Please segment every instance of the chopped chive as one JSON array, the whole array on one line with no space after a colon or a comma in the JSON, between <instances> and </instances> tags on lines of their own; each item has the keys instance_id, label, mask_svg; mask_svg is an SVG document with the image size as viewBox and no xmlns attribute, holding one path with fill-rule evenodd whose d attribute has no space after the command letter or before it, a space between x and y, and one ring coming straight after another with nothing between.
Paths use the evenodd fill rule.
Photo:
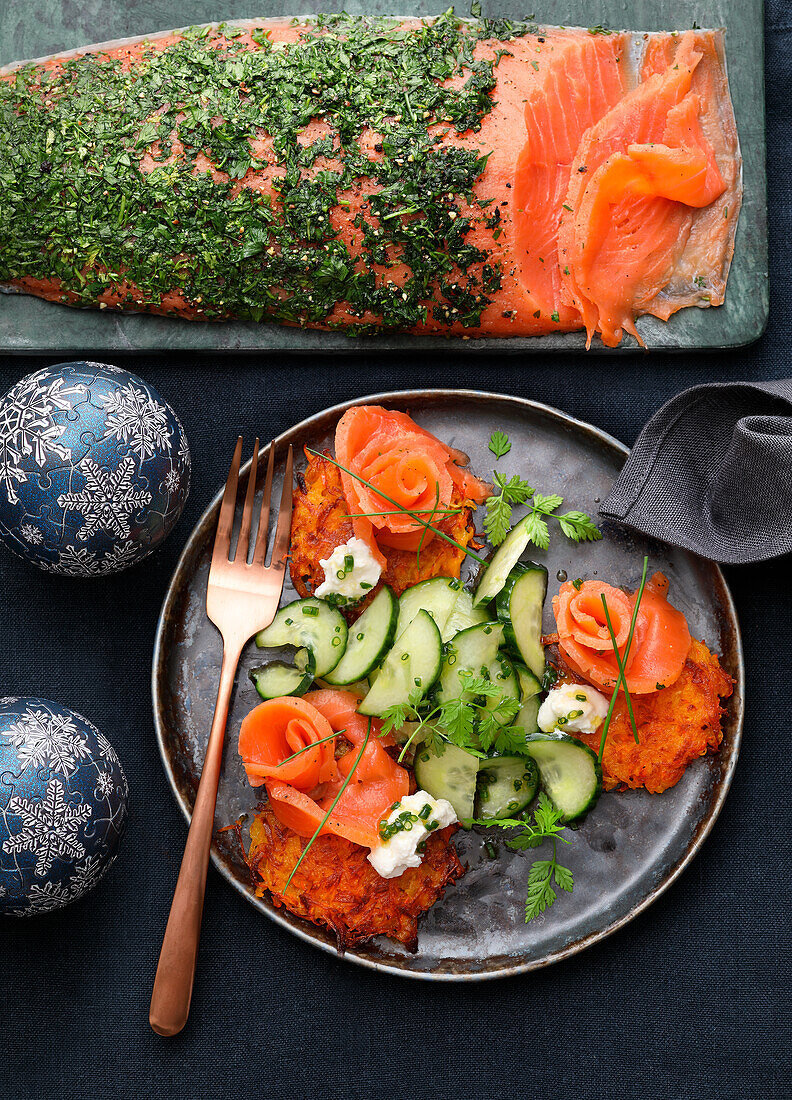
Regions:
<instances>
[{"instance_id":1,"label":"chopped chive","mask_svg":"<svg viewBox=\"0 0 792 1100\"><path fill-rule=\"evenodd\" d=\"M327 822L349 783L358 766L369 741L371 730L372 721L369 717L366 735L351 769L328 810L298 859L289 876L284 888L284 895L295 874L303 860Z\"/></svg>"}]
</instances>

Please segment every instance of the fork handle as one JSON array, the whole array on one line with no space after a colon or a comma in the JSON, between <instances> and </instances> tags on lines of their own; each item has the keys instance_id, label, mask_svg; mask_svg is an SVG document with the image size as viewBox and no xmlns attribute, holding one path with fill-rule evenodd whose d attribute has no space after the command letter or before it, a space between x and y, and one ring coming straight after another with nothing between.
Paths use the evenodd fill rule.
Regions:
<instances>
[{"instance_id":1,"label":"fork handle","mask_svg":"<svg viewBox=\"0 0 792 1100\"><path fill-rule=\"evenodd\" d=\"M222 764L224 737L235 674L242 650L224 644L220 681L214 716L183 857L160 953L150 1006L149 1021L153 1031L164 1036L176 1035L184 1027L189 1013L201 926L206 881L219 779Z\"/></svg>"}]
</instances>

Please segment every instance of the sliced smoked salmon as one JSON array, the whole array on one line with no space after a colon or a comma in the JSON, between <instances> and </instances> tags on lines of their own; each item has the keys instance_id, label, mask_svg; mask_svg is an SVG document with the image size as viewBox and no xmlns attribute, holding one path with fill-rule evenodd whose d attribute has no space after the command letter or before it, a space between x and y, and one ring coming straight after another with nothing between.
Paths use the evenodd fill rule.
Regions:
<instances>
[{"instance_id":1,"label":"sliced smoked salmon","mask_svg":"<svg viewBox=\"0 0 792 1100\"><path fill-rule=\"evenodd\" d=\"M457 489L465 505L482 503L490 488L464 468L468 457L443 443L403 413L378 406L355 406L340 418L335 435L336 459L343 468L340 476L356 535L371 544L413 551L431 541L434 536L422 523L397 508L409 509L429 523L433 508L441 513L452 505Z\"/></svg>"},{"instance_id":2,"label":"sliced smoked salmon","mask_svg":"<svg viewBox=\"0 0 792 1100\"><path fill-rule=\"evenodd\" d=\"M613 690L620 674L602 600L604 594L620 658L624 661L637 592L630 595L606 583L588 580L577 586L569 582L564 583L552 603L558 634L558 646L566 663L586 680L600 687ZM646 584L638 609L635 630L625 665L627 686L631 694L645 694L657 691L674 683L682 673L691 644L691 636L684 615L667 601L667 579L661 574L655 574Z\"/></svg>"},{"instance_id":3,"label":"sliced smoked salmon","mask_svg":"<svg viewBox=\"0 0 792 1100\"><path fill-rule=\"evenodd\" d=\"M740 156L725 72L722 31L646 35L460 19L450 11L437 18L395 20L339 15L303 21L259 20L199 27L85 49L0 71L0 284L65 305L148 312L194 320L262 320L362 334L390 330L472 336L539 334L584 327L613 345L643 312L664 318L683 306L722 303L740 204Z\"/></svg>"},{"instance_id":4,"label":"sliced smoked salmon","mask_svg":"<svg viewBox=\"0 0 792 1100\"><path fill-rule=\"evenodd\" d=\"M641 313L653 313L666 318L677 308L690 303L690 291L675 304L669 292L689 244L699 212L722 199L719 241L729 235L726 223L736 198L737 183L730 154L722 157L704 130L702 104L718 102L712 83L712 68L719 63L712 37L691 31L680 37L675 51L653 49L646 77L586 133L577 150L562 214L558 238L564 301L581 312L590 341L597 331L606 345L617 346L625 330L638 337L635 320ZM713 283L706 252L694 261L709 274L697 276L699 286L716 290L717 301L722 301L725 283ZM697 92L696 74L702 65L702 90ZM713 302L712 292L702 301Z\"/></svg>"},{"instance_id":5,"label":"sliced smoked salmon","mask_svg":"<svg viewBox=\"0 0 792 1100\"><path fill-rule=\"evenodd\" d=\"M264 782L272 809L282 824L304 837L312 836L341 792L333 811L321 830L370 848L380 843L378 824L392 806L409 792L409 774L390 757L383 747L393 741L381 736L381 722L357 714L360 697L346 691L322 690L308 693L304 698L283 697L263 702L247 715L241 726L238 749L252 786ZM335 740L325 740L336 732L353 746L336 759Z\"/></svg>"}]
</instances>

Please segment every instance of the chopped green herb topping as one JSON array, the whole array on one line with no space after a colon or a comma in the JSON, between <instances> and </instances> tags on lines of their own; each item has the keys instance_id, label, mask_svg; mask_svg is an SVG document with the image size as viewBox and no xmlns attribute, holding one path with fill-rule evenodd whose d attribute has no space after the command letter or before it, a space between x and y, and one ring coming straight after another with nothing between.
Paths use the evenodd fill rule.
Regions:
<instances>
[{"instance_id":1,"label":"chopped green herb topping","mask_svg":"<svg viewBox=\"0 0 792 1100\"><path fill-rule=\"evenodd\" d=\"M390 19L342 15L320 16L300 27L297 41L275 49L266 28L194 27L166 46L144 43L133 65L104 53L85 53L49 71L29 64L0 84L0 283L28 277L55 281L70 304L155 310L170 314L340 325L333 311L338 302L348 303L352 334L413 327L426 320L426 301L433 300L433 317L445 325L476 326L501 282L500 266L467 239L492 200L476 192L489 151L442 144L442 133L475 133L493 106L494 71L505 51L482 57L475 52L480 39L524 35L529 25L502 21L461 22L451 11L409 29ZM339 233L337 213L356 205L350 218L358 239L354 253ZM387 278L389 267L400 268L401 277Z\"/></svg>"}]
</instances>

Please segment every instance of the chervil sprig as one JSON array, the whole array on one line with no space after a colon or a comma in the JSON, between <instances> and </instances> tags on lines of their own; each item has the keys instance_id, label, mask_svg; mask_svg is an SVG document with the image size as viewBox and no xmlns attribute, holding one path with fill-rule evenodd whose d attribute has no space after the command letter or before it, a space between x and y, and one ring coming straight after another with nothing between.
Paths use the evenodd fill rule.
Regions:
<instances>
[{"instance_id":1,"label":"chervil sprig","mask_svg":"<svg viewBox=\"0 0 792 1100\"><path fill-rule=\"evenodd\" d=\"M419 738L440 754L447 742L475 755L482 756L494 745L498 751L504 751L507 744L511 751L524 751L523 731L511 724L519 709L518 701L504 695L501 687L492 681L466 670L459 670L459 676L462 690L460 696L437 705L422 716L419 709L422 701L421 689L416 689L410 696L408 703L393 704L382 716L384 733L399 729L409 722L418 722L417 727L403 747L399 759L403 759L411 744Z\"/></svg>"},{"instance_id":2,"label":"chervil sprig","mask_svg":"<svg viewBox=\"0 0 792 1100\"><path fill-rule=\"evenodd\" d=\"M533 494L533 488L516 474L509 477L497 471L494 474L494 494L487 499L484 529L491 543L496 546L502 541L510 529L513 505L525 503Z\"/></svg>"},{"instance_id":3,"label":"chervil sprig","mask_svg":"<svg viewBox=\"0 0 792 1100\"><path fill-rule=\"evenodd\" d=\"M511 451L511 442L508 435L504 431L497 430L490 436L489 449L498 459Z\"/></svg>"},{"instance_id":4,"label":"chervil sprig","mask_svg":"<svg viewBox=\"0 0 792 1100\"><path fill-rule=\"evenodd\" d=\"M560 835L563 829L562 814L543 791L539 796L533 819L530 823L517 818L480 819L473 823L489 827L520 828L521 834L506 841L507 846L515 851L538 847L547 839L552 841L553 849L551 859L535 860L529 871L525 913L526 923L542 913L553 904L557 896L554 886L568 892L572 891L574 883L572 872L557 861L557 842L570 843L567 839Z\"/></svg>"},{"instance_id":5,"label":"chervil sprig","mask_svg":"<svg viewBox=\"0 0 792 1100\"><path fill-rule=\"evenodd\" d=\"M494 494L487 500L484 528L491 543L497 547L512 527L512 510L515 505L527 504L530 509L525 522L530 541L542 549L548 549L550 536L547 519L556 520L565 536L575 542L600 540L602 536L590 516L578 509L556 516L556 511L563 503L563 497L557 494L543 494L535 490L517 475L508 476L494 471Z\"/></svg>"}]
</instances>

